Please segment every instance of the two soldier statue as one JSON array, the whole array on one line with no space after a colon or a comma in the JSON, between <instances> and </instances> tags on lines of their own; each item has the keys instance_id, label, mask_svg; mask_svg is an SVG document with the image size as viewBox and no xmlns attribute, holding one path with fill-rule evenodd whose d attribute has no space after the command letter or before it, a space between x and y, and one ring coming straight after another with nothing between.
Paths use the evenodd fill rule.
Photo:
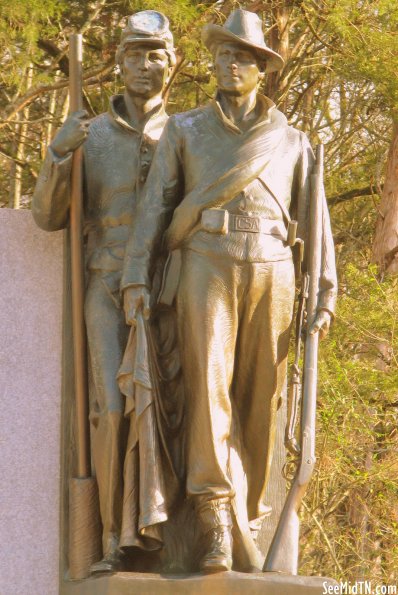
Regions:
<instances>
[{"instance_id":1,"label":"two soldier statue","mask_svg":"<svg viewBox=\"0 0 398 595\"><path fill-rule=\"evenodd\" d=\"M223 26L207 25L202 40L213 56L218 93L207 106L167 118L161 96L176 59L167 17L155 11L143 11L130 17L115 56L125 84L124 94L111 98L109 111L89 121L86 111L72 113L52 141L35 190L32 209L37 225L51 232L68 226L72 152L83 144L84 160L84 219L86 274L85 314L90 366L90 414L93 462L98 485L102 531L102 559L92 565L91 572L113 572L126 567L126 553L135 547L148 552L162 548L162 525L170 520L178 497L190 501L203 543L199 569L206 573L238 569L246 571L262 569L254 540L264 518L273 512L264 500L275 441L276 412L284 393L295 293L294 243L308 239L310 179L315 159L305 135L291 127L272 101L257 92L263 75L282 69L283 59L265 44L261 20L254 14L240 9L233 11ZM321 224L322 253L315 321L307 333L326 335L332 318L336 295L334 252L328 213L324 205ZM163 349L173 337L177 341L160 362ZM177 417L181 421L176 434L171 426Z\"/></svg>"}]
</instances>

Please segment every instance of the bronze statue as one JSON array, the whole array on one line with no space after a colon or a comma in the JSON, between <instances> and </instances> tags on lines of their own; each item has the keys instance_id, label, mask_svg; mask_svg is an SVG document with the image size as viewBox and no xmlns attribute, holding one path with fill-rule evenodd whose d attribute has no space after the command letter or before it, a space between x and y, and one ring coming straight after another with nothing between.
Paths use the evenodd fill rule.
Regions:
<instances>
[{"instance_id":1,"label":"bronze statue","mask_svg":"<svg viewBox=\"0 0 398 595\"><path fill-rule=\"evenodd\" d=\"M70 115L51 143L35 189L32 206L34 218L40 227L49 231L61 229L67 226L69 217L71 164L73 151L84 143L84 230L86 237L87 286L85 300L85 313L92 380L90 391L90 419L92 426L92 452L98 485L102 526L103 559L92 566L92 572L112 572L122 567L120 542L124 501L123 490L123 469L129 431L129 420L125 416L125 400L120 391L116 378L127 342L128 331L120 301L119 291L124 255L129 229L133 222L136 205L145 183L155 148L167 119L162 100L162 92L175 59L172 36L167 18L161 13L149 10L140 12L129 17L127 27L123 30L116 57L125 85L124 94L112 97L109 111L89 121L86 111L79 111Z\"/></svg>"},{"instance_id":2,"label":"bronze statue","mask_svg":"<svg viewBox=\"0 0 398 595\"><path fill-rule=\"evenodd\" d=\"M151 314L153 276L157 255L164 245L171 251L159 300L172 304L175 297L185 390L187 467L186 492L194 503L205 541L205 549L201 564L202 572L216 572L234 568L244 570L260 568L254 540L263 518L271 512L264 499L274 444L275 418L285 379L295 291L295 275L292 250L297 238L307 241L309 222L309 183L314 157L306 136L288 125L286 118L270 100L257 92L263 74L279 70L283 64L282 58L265 45L261 21L254 13L236 9L223 26L209 25L203 30L203 40L214 57L218 94L209 105L169 118L161 137L127 247L121 284L127 323L139 324ZM324 205L322 220L322 246L318 301L311 333L326 334L332 319L336 294L336 280L333 243L327 209Z\"/></svg>"}]
</instances>

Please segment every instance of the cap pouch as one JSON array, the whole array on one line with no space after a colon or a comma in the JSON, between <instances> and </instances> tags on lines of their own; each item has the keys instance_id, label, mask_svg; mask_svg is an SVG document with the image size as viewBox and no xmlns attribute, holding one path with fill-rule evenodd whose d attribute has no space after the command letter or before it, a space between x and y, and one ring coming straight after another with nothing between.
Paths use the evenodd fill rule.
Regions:
<instances>
[{"instance_id":1,"label":"cap pouch","mask_svg":"<svg viewBox=\"0 0 398 595\"><path fill-rule=\"evenodd\" d=\"M227 210L221 209L207 209L202 212L201 223L202 229L210 233L224 234L228 233L228 228L229 214Z\"/></svg>"}]
</instances>

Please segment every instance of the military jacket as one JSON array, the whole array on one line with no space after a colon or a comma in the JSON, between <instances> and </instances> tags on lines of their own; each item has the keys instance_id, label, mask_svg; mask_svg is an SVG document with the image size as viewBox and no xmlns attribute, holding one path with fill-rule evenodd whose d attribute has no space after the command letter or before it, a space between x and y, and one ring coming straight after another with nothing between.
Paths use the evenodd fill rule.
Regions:
<instances>
[{"instance_id":1,"label":"military jacket","mask_svg":"<svg viewBox=\"0 0 398 595\"><path fill-rule=\"evenodd\" d=\"M309 180L314 161L314 156L305 134L289 126L285 117L268 98L259 95L260 115L248 131L243 132L227 118L216 99L204 107L170 117L156 151L146 188L126 251L122 288L141 284L149 287L151 283L151 272L157 251L163 242L170 248L183 247L212 256L226 254L242 262L266 262L291 258L291 250L281 238L276 235L231 230L225 234L208 233L201 225L201 215L205 209L221 207L233 215L244 214L282 222L284 217L280 203L289 211L292 218L298 220L298 235L305 241L308 231L309 197ZM323 223L322 267L319 306L333 313L337 287L333 241L327 209L325 204Z\"/></svg>"},{"instance_id":2,"label":"military jacket","mask_svg":"<svg viewBox=\"0 0 398 595\"><path fill-rule=\"evenodd\" d=\"M124 102L123 95L111 97L110 112L99 115L90 124L88 136L83 146L84 162L84 230L87 242L86 257L88 268L92 270L109 271L121 271L129 230L132 224L137 197L141 192L149 170L155 148L168 117L162 105L150 118L141 133L129 124L123 116L124 110ZM41 228L49 231L62 229L68 225L70 198L70 178L72 159L72 152L60 159L49 148L36 185L32 205L34 219Z\"/></svg>"}]
</instances>

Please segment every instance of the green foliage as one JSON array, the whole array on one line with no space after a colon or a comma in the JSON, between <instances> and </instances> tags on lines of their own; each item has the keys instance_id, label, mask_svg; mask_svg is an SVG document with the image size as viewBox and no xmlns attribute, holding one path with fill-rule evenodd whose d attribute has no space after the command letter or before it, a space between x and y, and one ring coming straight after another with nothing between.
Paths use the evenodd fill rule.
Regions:
<instances>
[{"instance_id":1,"label":"green foliage","mask_svg":"<svg viewBox=\"0 0 398 595\"><path fill-rule=\"evenodd\" d=\"M51 21L61 15L67 4L67 2L55 0L20 0L17 2L10 2L7 0L0 0L1 29L0 29L3 40L9 43L10 39L25 41L32 46L37 40L43 29L47 29L51 30Z\"/></svg>"},{"instance_id":2,"label":"green foliage","mask_svg":"<svg viewBox=\"0 0 398 595\"><path fill-rule=\"evenodd\" d=\"M0 45L3 49L2 70L2 79L8 86L21 83L27 66L33 59L38 59L41 53L37 46L38 37L44 34L49 35L56 35L56 22L66 4L62 1L52 0L22 0L18 2L10 2L6 0L0 0Z\"/></svg>"},{"instance_id":3,"label":"green foliage","mask_svg":"<svg viewBox=\"0 0 398 595\"><path fill-rule=\"evenodd\" d=\"M382 96L387 106L393 109L398 108L398 84L397 80L398 64L398 5L396 0L342 0L338 2L326 0L325 5L329 13L327 17L328 28L332 36L336 36L336 44L339 50L339 54L336 58L335 67L344 75L351 79L360 78L372 81L378 95Z\"/></svg>"},{"instance_id":4,"label":"green foliage","mask_svg":"<svg viewBox=\"0 0 398 595\"><path fill-rule=\"evenodd\" d=\"M204 7L198 3L194 3L190 0L178 0L171 3L166 0L130 0L129 4L131 13L141 10L156 10L166 14L173 26L180 31L187 31L191 29L192 23L198 19L204 10Z\"/></svg>"},{"instance_id":5,"label":"green foliage","mask_svg":"<svg viewBox=\"0 0 398 595\"><path fill-rule=\"evenodd\" d=\"M398 492L397 432L398 380L398 336L396 330L398 319L398 279L390 278L380 283L375 267L367 266L362 255L354 264L350 257L342 258L340 270L340 292L335 325L328 340L323 343L320 354L317 453L317 466L316 479L310 487L304 519L302 572L315 572L317 568L338 579L352 580L370 578L386 583L393 581L398 562L397 539L398 508L396 504Z\"/></svg>"}]
</instances>

